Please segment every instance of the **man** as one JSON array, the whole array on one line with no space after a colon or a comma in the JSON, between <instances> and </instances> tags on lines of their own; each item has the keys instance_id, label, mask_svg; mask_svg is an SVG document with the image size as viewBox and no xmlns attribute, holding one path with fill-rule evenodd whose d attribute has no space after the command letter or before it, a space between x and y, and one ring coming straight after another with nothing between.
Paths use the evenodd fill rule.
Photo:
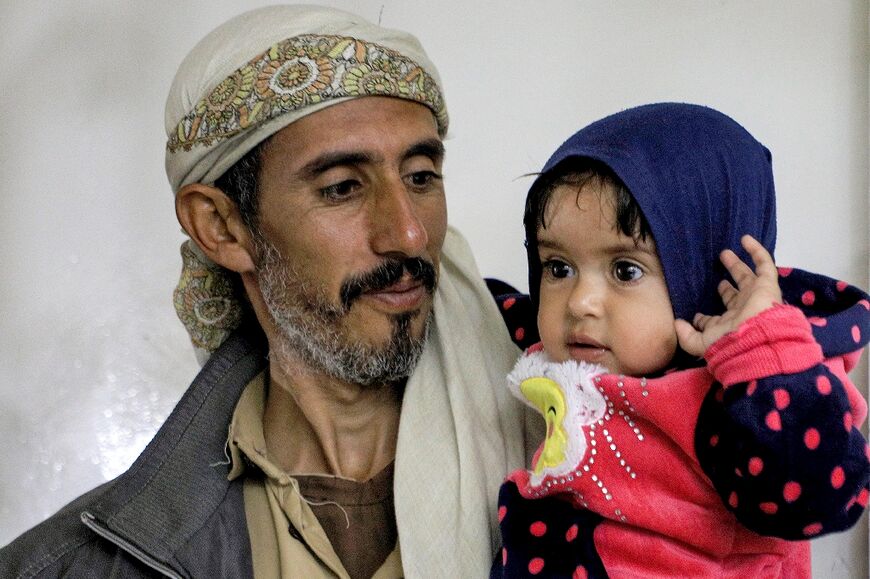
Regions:
<instances>
[{"instance_id":1,"label":"man","mask_svg":"<svg viewBox=\"0 0 870 579\"><path fill-rule=\"evenodd\" d=\"M493 506L502 475L524 461L522 415L500 385L518 353L461 237L448 228L441 170L448 119L436 70L414 38L329 8L278 6L248 12L222 25L199 43L181 65L167 100L167 172L175 194L178 219L192 240L183 245L184 270L175 297L176 307L206 365L147 449L125 474L80 498L0 552L1 576L340 577L484 576L499 543Z\"/></svg>"}]
</instances>

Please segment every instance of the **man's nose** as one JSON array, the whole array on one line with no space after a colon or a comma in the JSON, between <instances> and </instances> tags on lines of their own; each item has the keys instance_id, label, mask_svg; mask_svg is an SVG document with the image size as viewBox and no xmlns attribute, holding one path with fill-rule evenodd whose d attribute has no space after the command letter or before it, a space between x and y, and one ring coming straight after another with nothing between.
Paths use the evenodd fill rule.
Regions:
<instances>
[{"instance_id":1,"label":"man's nose","mask_svg":"<svg viewBox=\"0 0 870 579\"><path fill-rule=\"evenodd\" d=\"M396 182L391 181L384 184L375 196L370 215L372 248L378 255L419 256L424 254L428 243L428 233L420 215L420 208L414 198L414 192L409 192L401 180L397 178Z\"/></svg>"},{"instance_id":2,"label":"man's nose","mask_svg":"<svg viewBox=\"0 0 870 579\"><path fill-rule=\"evenodd\" d=\"M607 290L605 282L592 275L578 275L576 281L569 297L568 306L569 311L575 318L592 317L601 317L604 311L604 305Z\"/></svg>"}]
</instances>

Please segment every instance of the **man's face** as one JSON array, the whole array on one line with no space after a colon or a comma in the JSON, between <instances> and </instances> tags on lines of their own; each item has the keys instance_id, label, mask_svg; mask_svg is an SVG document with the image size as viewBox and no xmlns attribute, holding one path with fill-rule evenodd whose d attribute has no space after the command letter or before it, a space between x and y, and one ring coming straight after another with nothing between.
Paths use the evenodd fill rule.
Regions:
<instances>
[{"instance_id":1,"label":"man's face","mask_svg":"<svg viewBox=\"0 0 870 579\"><path fill-rule=\"evenodd\" d=\"M446 207L441 175L443 149L432 112L421 104L384 97L366 97L334 105L296 121L275 135L264 149L261 163L257 241L258 283L278 330L277 343L301 356L309 365L348 382L367 384L398 380L410 374L422 348L430 318L441 249L446 231Z\"/></svg>"}]
</instances>

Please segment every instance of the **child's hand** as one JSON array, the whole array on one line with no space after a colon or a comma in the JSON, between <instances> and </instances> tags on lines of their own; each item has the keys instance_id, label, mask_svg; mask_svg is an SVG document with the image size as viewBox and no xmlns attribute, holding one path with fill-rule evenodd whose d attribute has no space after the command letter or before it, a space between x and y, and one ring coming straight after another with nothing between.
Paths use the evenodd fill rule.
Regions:
<instances>
[{"instance_id":1,"label":"child's hand","mask_svg":"<svg viewBox=\"0 0 870 579\"><path fill-rule=\"evenodd\" d=\"M724 250L720 256L721 261L737 284L737 289L726 279L719 283L718 291L726 307L726 312L721 315L713 316L697 313L691 324L684 320L675 320L675 328L679 344L690 355L703 356L708 348L723 335L737 329L741 323L774 305L782 303L782 297L778 282L778 272L770 254L759 242L749 235L744 235L741 239L741 244L751 257L755 265L755 272L731 250Z\"/></svg>"}]
</instances>

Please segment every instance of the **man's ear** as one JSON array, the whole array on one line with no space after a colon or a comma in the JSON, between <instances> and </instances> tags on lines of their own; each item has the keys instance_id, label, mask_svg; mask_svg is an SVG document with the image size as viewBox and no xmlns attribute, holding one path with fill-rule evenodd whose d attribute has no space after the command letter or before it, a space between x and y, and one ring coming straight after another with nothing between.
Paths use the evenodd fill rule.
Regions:
<instances>
[{"instance_id":1,"label":"man's ear","mask_svg":"<svg viewBox=\"0 0 870 579\"><path fill-rule=\"evenodd\" d=\"M209 259L225 268L238 273L254 272L253 243L252 236L235 203L221 190L215 187L198 183L192 183L181 188L176 195L176 214L179 222L187 233Z\"/></svg>"}]
</instances>

